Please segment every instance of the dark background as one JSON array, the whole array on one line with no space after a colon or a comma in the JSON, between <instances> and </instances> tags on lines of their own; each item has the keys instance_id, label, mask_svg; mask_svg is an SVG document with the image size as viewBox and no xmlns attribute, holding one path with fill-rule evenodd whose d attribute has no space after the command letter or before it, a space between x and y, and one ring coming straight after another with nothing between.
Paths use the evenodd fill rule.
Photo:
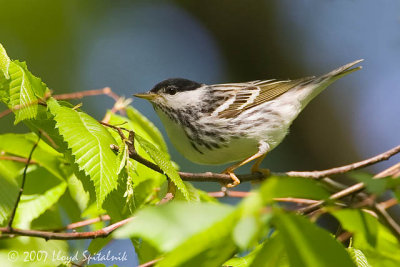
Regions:
<instances>
[{"instance_id":1,"label":"dark background","mask_svg":"<svg viewBox=\"0 0 400 267\"><path fill-rule=\"evenodd\" d=\"M288 136L280 146L267 156L264 165L274 171L323 169L356 161L379 153L399 144L400 118L400 2L395 0L379 1L318 0L234 1L144 1L88 0L84 1L0 0L0 40L11 58L27 61L29 69L44 81L57 94L105 87L109 86L118 94L127 96L150 89L157 82L170 77L183 77L206 83L236 82L260 79L279 78L283 79L322 74L351 61L363 58L363 70L346 77L332 85L308 106L294 123ZM101 120L106 108L111 108L114 101L104 96L84 98L83 110ZM187 161L170 146L172 157L184 171L221 171L223 166L216 167L198 166ZM142 100L135 99L132 105L141 111L165 133L161 123L149 104ZM0 119L0 132L22 132L27 130L23 125L13 126L13 114ZM398 161L397 157L372 168L376 172ZM248 173L248 166L240 170ZM249 185L241 185L241 189L247 189ZM6 108L3 104L0 111Z\"/></svg>"}]
</instances>

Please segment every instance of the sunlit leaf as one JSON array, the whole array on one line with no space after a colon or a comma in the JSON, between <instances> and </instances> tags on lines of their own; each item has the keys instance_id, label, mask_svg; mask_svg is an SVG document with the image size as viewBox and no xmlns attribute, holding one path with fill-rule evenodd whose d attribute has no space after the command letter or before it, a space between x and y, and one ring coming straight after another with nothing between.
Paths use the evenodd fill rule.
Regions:
<instances>
[{"instance_id":1,"label":"sunlit leaf","mask_svg":"<svg viewBox=\"0 0 400 267\"><path fill-rule=\"evenodd\" d=\"M88 247L88 249L91 254L95 254L97 253L104 247L112 240L112 236L110 234L110 236L103 238L101 238L93 239L90 243Z\"/></svg>"},{"instance_id":2,"label":"sunlit leaf","mask_svg":"<svg viewBox=\"0 0 400 267\"><path fill-rule=\"evenodd\" d=\"M292 214L277 213L276 216L276 222L275 224L281 236L287 252L291 266L303 266L308 267L333 266L355 266L355 265L344 247L326 231L313 224L304 217Z\"/></svg>"},{"instance_id":3,"label":"sunlit leaf","mask_svg":"<svg viewBox=\"0 0 400 267\"><path fill-rule=\"evenodd\" d=\"M343 228L344 229L354 234L354 238L362 238L366 240L371 246L375 247L376 245L378 233L378 220L370 214L364 211L356 209L342 209L340 210L332 211L331 214L335 216L340 222Z\"/></svg>"},{"instance_id":4,"label":"sunlit leaf","mask_svg":"<svg viewBox=\"0 0 400 267\"><path fill-rule=\"evenodd\" d=\"M65 191L67 186L65 182L63 182L50 189L43 194L39 195L22 195L21 200L18 206L13 226L16 227L25 228L29 227L30 222L34 219L37 218L49 208L54 205Z\"/></svg>"},{"instance_id":5,"label":"sunlit leaf","mask_svg":"<svg viewBox=\"0 0 400 267\"><path fill-rule=\"evenodd\" d=\"M140 145L150 156L154 161L164 172L171 180L181 192L187 201L190 199L188 190L182 180L177 171L174 167L166 154L158 149L151 143L139 135L135 135L136 139Z\"/></svg>"},{"instance_id":6,"label":"sunlit leaf","mask_svg":"<svg viewBox=\"0 0 400 267\"><path fill-rule=\"evenodd\" d=\"M3 46L0 43L0 71L2 71L5 78L8 79L10 78L8 71L10 64L11 61L6 52Z\"/></svg>"},{"instance_id":7,"label":"sunlit leaf","mask_svg":"<svg viewBox=\"0 0 400 267\"><path fill-rule=\"evenodd\" d=\"M254 267L263 266L281 266L279 267L289 266L289 262L287 254L285 250L283 241L279 234L275 234L269 238L263 243L261 248L254 255L250 266ZM295 266L297 265L292 265Z\"/></svg>"},{"instance_id":8,"label":"sunlit leaf","mask_svg":"<svg viewBox=\"0 0 400 267\"><path fill-rule=\"evenodd\" d=\"M81 180L78 179L75 175L76 174L71 174L67 179L67 183L69 192L72 198L76 203L79 207L81 211L84 211L87 207L90 198L89 193L85 191Z\"/></svg>"},{"instance_id":9,"label":"sunlit leaf","mask_svg":"<svg viewBox=\"0 0 400 267\"><path fill-rule=\"evenodd\" d=\"M199 203L173 202L165 205L145 208L137 213L134 220L117 230L113 236L120 238L135 237L139 237L150 243L161 251L165 252L170 251L194 234L206 229L214 223L222 219L233 210L229 206L217 204L205 203Z\"/></svg>"},{"instance_id":10,"label":"sunlit leaf","mask_svg":"<svg viewBox=\"0 0 400 267\"><path fill-rule=\"evenodd\" d=\"M232 238L232 234L233 228L238 218L238 213L234 211L226 215L223 219L219 220L204 230L197 233L182 243L172 251L166 254L162 260L155 265L158 267L181 266L197 266L201 267L216 266L220 266L236 252L237 248ZM205 213L204 216L208 216Z\"/></svg>"},{"instance_id":11,"label":"sunlit leaf","mask_svg":"<svg viewBox=\"0 0 400 267\"><path fill-rule=\"evenodd\" d=\"M330 193L316 181L309 179L289 177L275 177L271 176L263 183L260 189L260 193L266 202L271 202L275 198L279 198L290 197L299 198L316 199L320 200L329 198Z\"/></svg>"},{"instance_id":12,"label":"sunlit leaf","mask_svg":"<svg viewBox=\"0 0 400 267\"><path fill-rule=\"evenodd\" d=\"M146 166L136 161L130 160L132 164L132 168L130 172L133 170L138 175L130 174L133 178L135 176L134 180L134 184L138 184L144 181L149 179L155 182L154 186L159 186L166 180L164 175L154 171ZM141 133L145 133L141 125L132 121L125 117L109 112L108 111L107 115L110 119L109 123L113 125L119 125L123 124L123 127L130 130L134 130L137 134L142 136ZM135 140L135 148L137 153L148 160L152 160L151 158L141 146L139 146L137 140ZM122 142L120 137L116 131L108 129L110 132L117 141L122 148ZM153 143L158 148L157 144Z\"/></svg>"},{"instance_id":13,"label":"sunlit leaf","mask_svg":"<svg viewBox=\"0 0 400 267\"><path fill-rule=\"evenodd\" d=\"M98 207L100 207L107 195L118 186L118 170L117 157L109 146L117 142L104 127L94 119L85 113L74 110L70 108L59 105L55 99L49 99L48 106L52 114L55 116L56 126L71 150L77 164L93 182L95 187Z\"/></svg>"},{"instance_id":14,"label":"sunlit leaf","mask_svg":"<svg viewBox=\"0 0 400 267\"><path fill-rule=\"evenodd\" d=\"M364 238L360 238L356 234L352 240L352 247L361 250L368 260L369 264L372 266L397 267L400 261L400 254L397 252L400 251L400 245L398 239L385 227L379 223L378 226L376 246L371 246Z\"/></svg>"},{"instance_id":15,"label":"sunlit leaf","mask_svg":"<svg viewBox=\"0 0 400 267\"><path fill-rule=\"evenodd\" d=\"M38 138L35 134L31 133L25 134L14 134L10 133L0 135L0 150L16 156L22 157L27 159L35 143L37 142ZM64 179L63 172L61 168L61 164L64 160L62 155L56 151L42 140L41 140L32 155L32 160L38 163L39 165L44 167L54 175L62 180Z\"/></svg>"},{"instance_id":16,"label":"sunlit leaf","mask_svg":"<svg viewBox=\"0 0 400 267\"><path fill-rule=\"evenodd\" d=\"M370 267L370 266L367 259L364 254L363 254L361 250L351 247L347 249L349 250L348 251L353 260L357 267Z\"/></svg>"},{"instance_id":17,"label":"sunlit leaf","mask_svg":"<svg viewBox=\"0 0 400 267\"><path fill-rule=\"evenodd\" d=\"M384 178L376 179L373 178L373 175L367 173L361 172L353 172L349 174L349 175L360 182L364 183L365 186L367 191L373 194L381 195L386 189L387 185L387 179Z\"/></svg>"},{"instance_id":18,"label":"sunlit leaf","mask_svg":"<svg viewBox=\"0 0 400 267\"><path fill-rule=\"evenodd\" d=\"M33 119L37 114L38 99L35 95L34 91L28 77L28 75L23 68L16 62L11 62L8 71L11 79L9 85L10 99L9 104L9 108L13 110L15 114L15 120L14 124L26 119Z\"/></svg>"},{"instance_id":19,"label":"sunlit leaf","mask_svg":"<svg viewBox=\"0 0 400 267\"><path fill-rule=\"evenodd\" d=\"M130 105L126 110L128 118L133 125L133 129L136 133L145 138L160 148L163 152L168 152L166 143L163 138L161 133L156 126L137 110Z\"/></svg>"},{"instance_id":20,"label":"sunlit leaf","mask_svg":"<svg viewBox=\"0 0 400 267\"><path fill-rule=\"evenodd\" d=\"M16 198L20 187L18 184L18 179L15 179L20 173L24 165L21 163L17 163L12 161L8 161L0 160L0 225L4 225L8 219L11 214L13 208L15 204Z\"/></svg>"},{"instance_id":21,"label":"sunlit leaf","mask_svg":"<svg viewBox=\"0 0 400 267\"><path fill-rule=\"evenodd\" d=\"M257 221L255 217L251 216L247 216L243 218L239 220L239 221L235 227L233 233L233 238L237 246L243 250L249 248L255 240L257 236L259 226Z\"/></svg>"}]
</instances>

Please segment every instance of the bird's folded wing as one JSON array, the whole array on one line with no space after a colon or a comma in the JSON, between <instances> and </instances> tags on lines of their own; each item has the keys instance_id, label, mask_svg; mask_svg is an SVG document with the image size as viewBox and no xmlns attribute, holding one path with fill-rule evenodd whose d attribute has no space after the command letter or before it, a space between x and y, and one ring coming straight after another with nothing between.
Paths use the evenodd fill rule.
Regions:
<instances>
[{"instance_id":1,"label":"bird's folded wing","mask_svg":"<svg viewBox=\"0 0 400 267\"><path fill-rule=\"evenodd\" d=\"M278 80L255 81L241 84L241 86L236 86L234 89L234 94L232 94L233 101L231 100L232 103L223 110L218 113L218 117L223 118L233 118L245 111L252 108L264 103L270 101L283 94L291 89L300 85L304 85L308 83L313 81L316 77L309 77L295 80L276 81Z\"/></svg>"}]
</instances>

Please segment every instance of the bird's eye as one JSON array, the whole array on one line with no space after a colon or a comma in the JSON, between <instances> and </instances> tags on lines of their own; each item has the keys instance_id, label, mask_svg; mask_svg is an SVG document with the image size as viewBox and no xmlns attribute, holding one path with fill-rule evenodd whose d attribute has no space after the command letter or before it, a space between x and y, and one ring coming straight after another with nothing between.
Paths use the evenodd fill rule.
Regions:
<instances>
[{"instance_id":1,"label":"bird's eye","mask_svg":"<svg viewBox=\"0 0 400 267\"><path fill-rule=\"evenodd\" d=\"M165 92L170 95L175 95L177 91L175 87L170 86L165 88Z\"/></svg>"}]
</instances>

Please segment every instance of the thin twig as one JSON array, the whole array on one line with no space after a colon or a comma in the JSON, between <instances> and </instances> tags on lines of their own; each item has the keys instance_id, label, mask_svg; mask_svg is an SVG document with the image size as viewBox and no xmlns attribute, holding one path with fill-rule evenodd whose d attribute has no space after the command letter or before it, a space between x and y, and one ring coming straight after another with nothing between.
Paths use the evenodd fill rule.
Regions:
<instances>
[{"instance_id":1,"label":"thin twig","mask_svg":"<svg viewBox=\"0 0 400 267\"><path fill-rule=\"evenodd\" d=\"M97 89L77 92L64 94L54 95L52 97L58 100L76 99L80 99L87 96L104 95L106 95L112 98L116 101L121 98L108 87L106 87L102 89ZM1 118L17 110L33 105L40 104L45 104L41 102L39 102L45 100L50 97L51 97L51 93L47 94L47 96L46 94L42 100L35 100L29 103L22 105L16 105L10 109L5 110L1 112L0 113L0 118Z\"/></svg>"},{"instance_id":2,"label":"thin twig","mask_svg":"<svg viewBox=\"0 0 400 267\"><path fill-rule=\"evenodd\" d=\"M365 188L365 184L361 182L353 185L342 190L336 193L331 195L329 199L331 200L335 200L343 198L343 197L358 193L359 192ZM400 163L398 163L393 166L379 173L372 178L377 179L387 177L398 171L400 168ZM313 204L302 209L298 210L298 212L302 214L306 214L311 212L317 209L327 202L323 200L322 200L317 203Z\"/></svg>"},{"instance_id":3,"label":"thin twig","mask_svg":"<svg viewBox=\"0 0 400 267\"><path fill-rule=\"evenodd\" d=\"M307 199L297 198L275 198L272 200L279 202L286 202L300 204L312 204L318 202L318 200Z\"/></svg>"},{"instance_id":4,"label":"thin twig","mask_svg":"<svg viewBox=\"0 0 400 267\"><path fill-rule=\"evenodd\" d=\"M212 197L218 198L227 197L232 197L243 198L248 196L252 193L250 192L243 191L225 190L220 190L222 191L212 192L208 192L208 195Z\"/></svg>"},{"instance_id":5,"label":"thin twig","mask_svg":"<svg viewBox=\"0 0 400 267\"><path fill-rule=\"evenodd\" d=\"M159 205L164 204L174 199L176 192L176 187L174 183L169 179L168 180L168 190L166 194L157 204Z\"/></svg>"},{"instance_id":6,"label":"thin twig","mask_svg":"<svg viewBox=\"0 0 400 267\"><path fill-rule=\"evenodd\" d=\"M383 202L380 202L379 205L386 210L387 209L388 209L399 203L397 199L398 198L392 198L390 199L389 199Z\"/></svg>"},{"instance_id":7,"label":"thin twig","mask_svg":"<svg viewBox=\"0 0 400 267\"><path fill-rule=\"evenodd\" d=\"M49 142L53 148L58 149L59 147L55 142L44 130L40 129L37 130L43 135L41 136L44 136Z\"/></svg>"},{"instance_id":8,"label":"thin twig","mask_svg":"<svg viewBox=\"0 0 400 267\"><path fill-rule=\"evenodd\" d=\"M116 102L120 97L112 91L110 87L106 87L101 89L96 89L83 91L71 93L54 95L52 97L58 100L77 99L80 99L87 96L106 95L112 97Z\"/></svg>"},{"instance_id":9,"label":"thin twig","mask_svg":"<svg viewBox=\"0 0 400 267\"><path fill-rule=\"evenodd\" d=\"M31 159L28 163L28 159L22 157L14 156L0 156L0 160L7 160L19 162L27 164L37 164L37 162Z\"/></svg>"},{"instance_id":10,"label":"thin twig","mask_svg":"<svg viewBox=\"0 0 400 267\"><path fill-rule=\"evenodd\" d=\"M375 203L373 206L374 211L376 212L379 218L383 220L386 225L388 226L391 231L396 237L399 241L400 239L400 227L398 223L394 220L386 210L385 207L381 206L379 203Z\"/></svg>"},{"instance_id":11,"label":"thin twig","mask_svg":"<svg viewBox=\"0 0 400 267\"><path fill-rule=\"evenodd\" d=\"M137 267L149 267L153 266L153 265L163 259L161 258L157 258L159 259L155 259L148 262L142 264Z\"/></svg>"},{"instance_id":12,"label":"thin twig","mask_svg":"<svg viewBox=\"0 0 400 267\"><path fill-rule=\"evenodd\" d=\"M333 175L346 173L350 171L366 167L381 161L387 160L394 155L400 152L400 145L380 154L368 159L358 162L343 166L320 171L299 172L295 171L287 172L286 175L299 177L319 179L325 177Z\"/></svg>"},{"instance_id":13,"label":"thin twig","mask_svg":"<svg viewBox=\"0 0 400 267\"><path fill-rule=\"evenodd\" d=\"M108 215L101 215L95 218L88 219L81 221L72 223L65 226L57 229L52 229L47 231L51 231L58 232L66 230L70 230L83 227L89 225L99 222L105 221L109 221L110 220L110 216Z\"/></svg>"},{"instance_id":14,"label":"thin twig","mask_svg":"<svg viewBox=\"0 0 400 267\"><path fill-rule=\"evenodd\" d=\"M10 216L10 219L7 228L10 230L12 230L12 224L14 220L17 208L19 204L22 194L23 193L26 179L27 170L29 165L32 158L33 153L38 145L39 142L41 138L41 134L39 132L38 139L33 146L29 154L23 173L21 185L16 201L14 207Z\"/></svg>"},{"instance_id":15,"label":"thin twig","mask_svg":"<svg viewBox=\"0 0 400 267\"><path fill-rule=\"evenodd\" d=\"M132 217L125 219L115 223L96 231L88 232L83 232L61 233L54 232L35 230L28 230L12 228L4 227L0 229L1 234L5 234L11 236L26 236L43 238L47 240L52 240L50 239L59 240L65 240L88 239L93 239L102 237L102 238L106 237L114 231L120 227L126 224L134 218Z\"/></svg>"}]
</instances>

